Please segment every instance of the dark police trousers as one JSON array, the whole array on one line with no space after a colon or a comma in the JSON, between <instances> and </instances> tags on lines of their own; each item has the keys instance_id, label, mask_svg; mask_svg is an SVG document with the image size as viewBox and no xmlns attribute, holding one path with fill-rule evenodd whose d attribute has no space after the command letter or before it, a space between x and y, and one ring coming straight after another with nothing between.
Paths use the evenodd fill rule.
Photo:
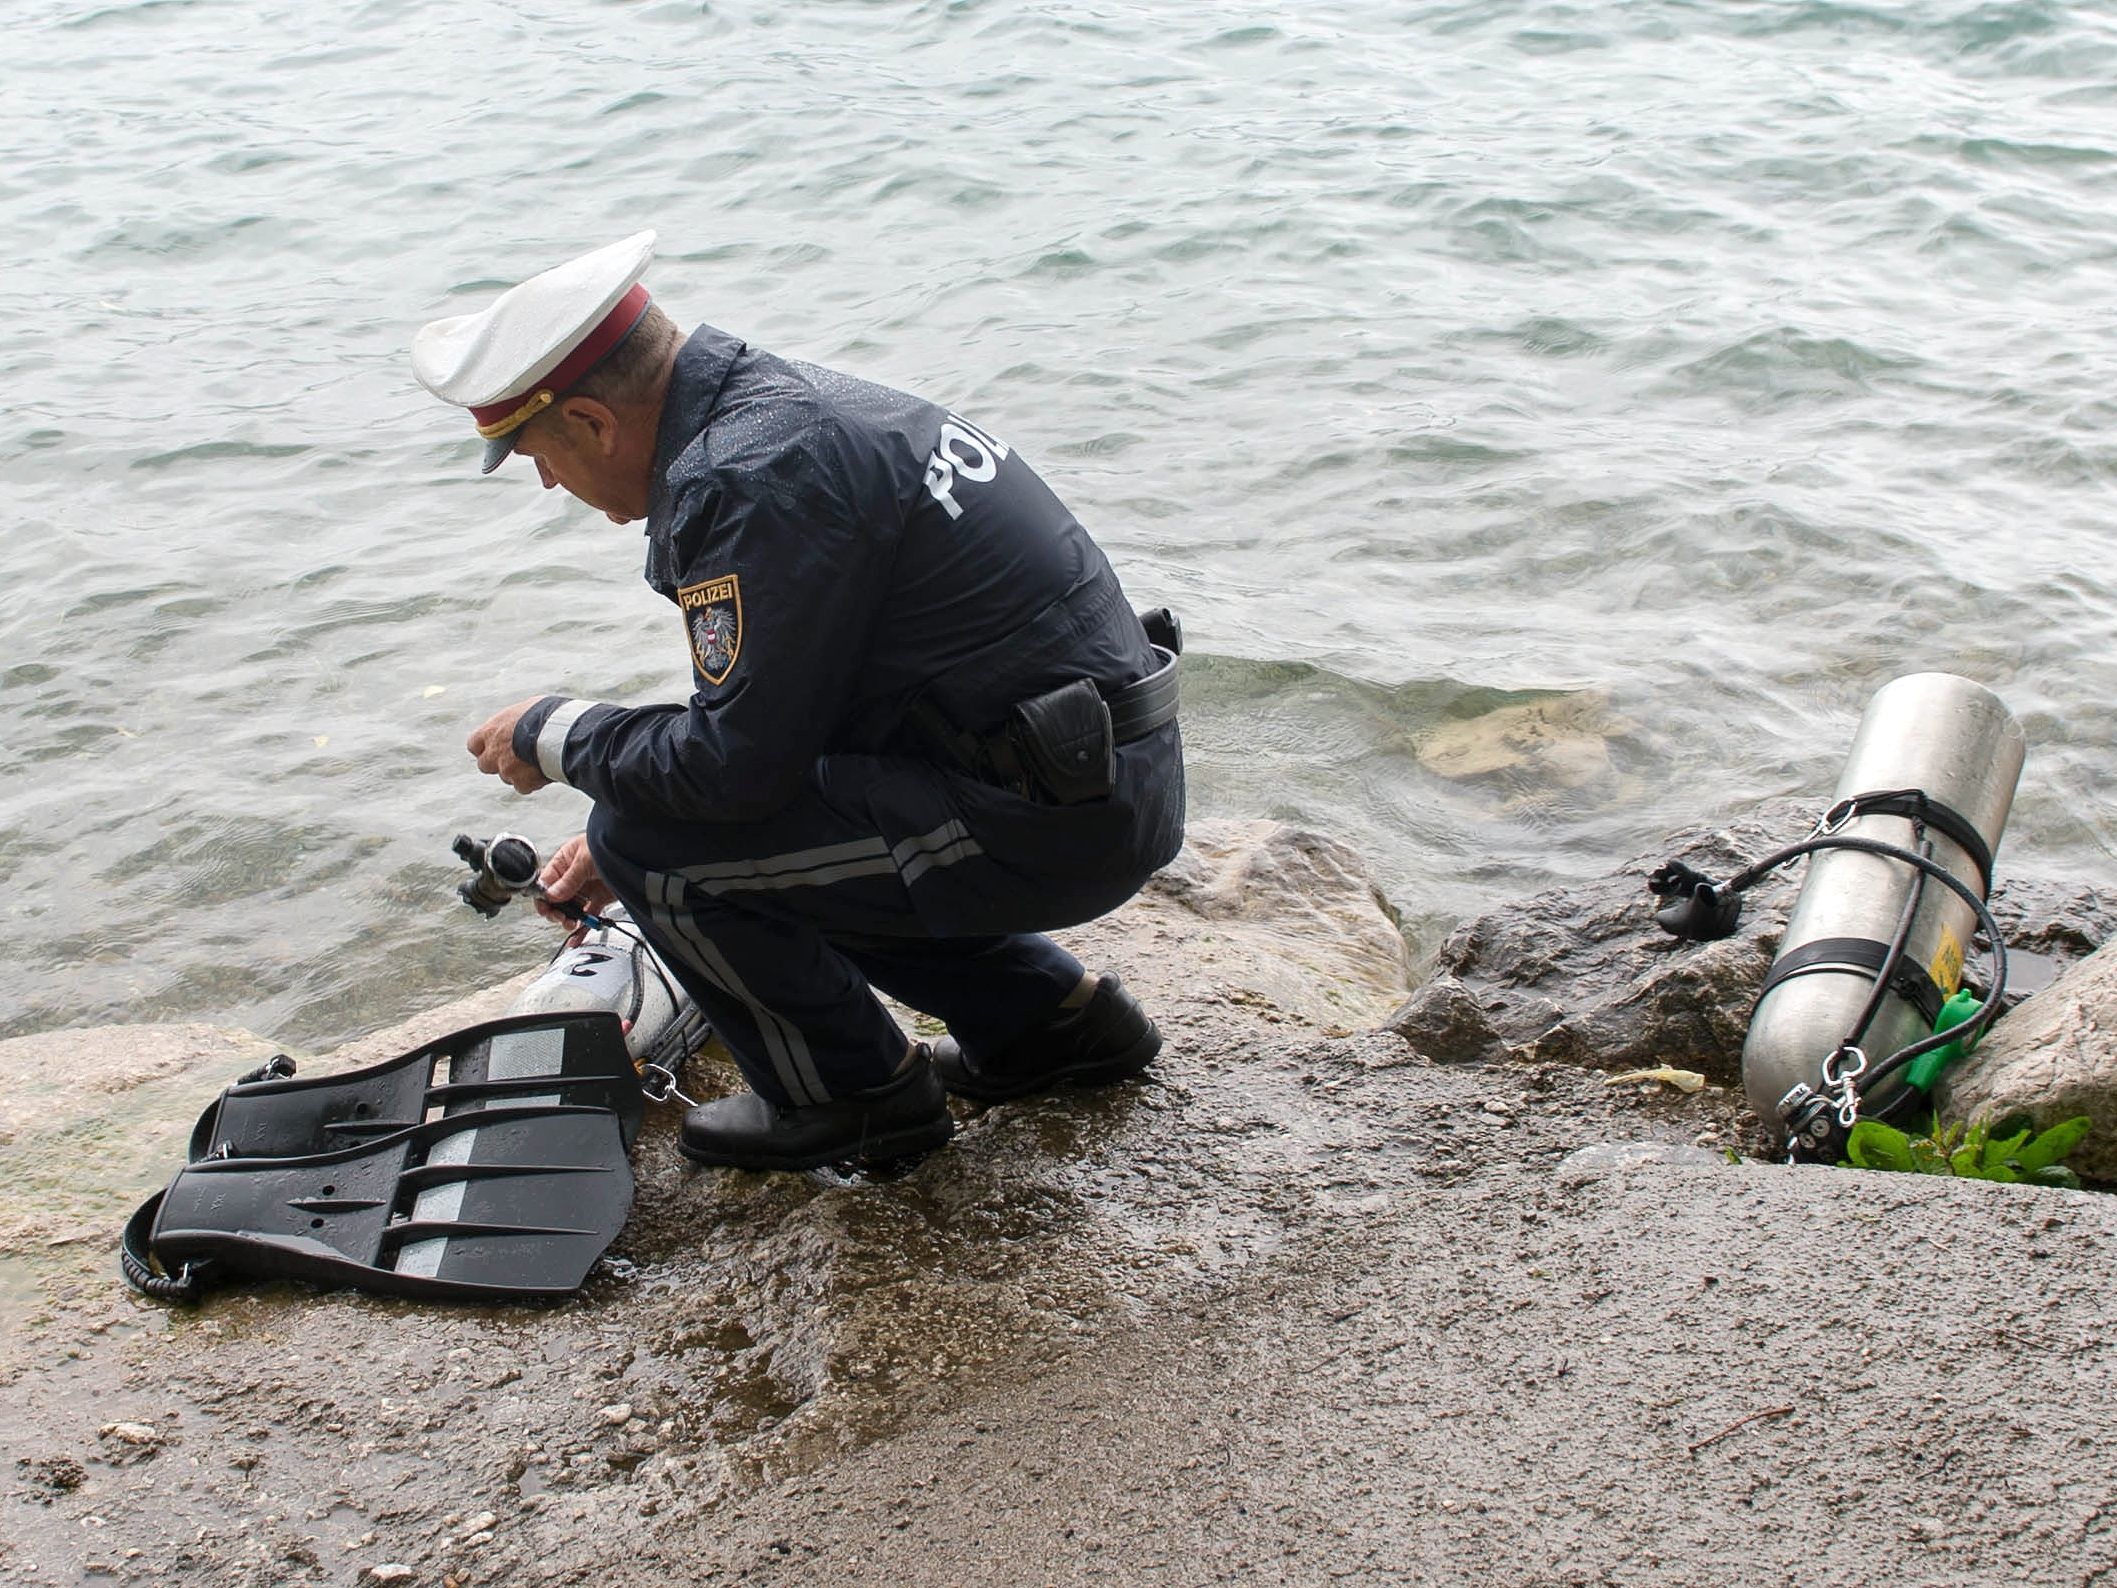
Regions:
<instances>
[{"instance_id":1,"label":"dark police trousers","mask_svg":"<svg viewBox=\"0 0 2117 1588\"><path fill-rule=\"evenodd\" d=\"M972 1058L999 1050L1043 1020L1082 979L1083 966L1040 932L1096 918L1120 905L1181 848L1184 796L1179 726L1172 722L1117 750L1116 784L1109 798L1062 807L910 757L844 754L820 757L802 794L765 820L724 824L619 818L598 804L587 834L600 873L720 1034L755 1092L781 1105L806 1106L882 1084L902 1063L908 1040L875 996L875 989L944 1022Z\"/></svg>"}]
</instances>

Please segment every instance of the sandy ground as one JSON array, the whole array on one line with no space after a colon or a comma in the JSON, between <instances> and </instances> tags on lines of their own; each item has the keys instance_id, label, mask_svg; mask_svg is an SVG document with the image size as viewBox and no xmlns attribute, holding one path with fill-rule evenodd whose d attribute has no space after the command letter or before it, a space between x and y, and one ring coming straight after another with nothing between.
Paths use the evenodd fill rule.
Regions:
<instances>
[{"instance_id":1,"label":"sandy ground","mask_svg":"<svg viewBox=\"0 0 2117 1588\"><path fill-rule=\"evenodd\" d=\"M1567 1066L1436 1068L1371 1028L1391 993L1385 939L1359 926L1360 882L1323 866L1289 899L1194 878L1075 938L1150 998L1170 1046L1148 1082L965 1113L953 1145L890 1182L687 1172L662 1115L636 1149L641 1191L615 1261L577 1301L544 1309L429 1308L281 1286L177 1313L128 1297L111 1272L111 1213L168 1172L191 1110L250 1055L234 1038L195 1036L133 1088L70 1087L70 1124L25 1110L5 1117L16 1193L0 1231L7 1365L0 1386L0 1581L276 1583L1440 1583L1596 1584L2117 1582L2111 1263L2117 1204L2102 1196L1725 1161L1749 1127L1727 1092L1644 1094ZM113 1111L163 1097L142 1155L108 1157ZM85 1053L103 1038L79 1032L0 1046L11 1086L62 1041ZM57 1163L78 1193L59 1207L23 1205ZM1633 1154L1575 1154L1613 1141L1661 1144Z\"/></svg>"}]
</instances>

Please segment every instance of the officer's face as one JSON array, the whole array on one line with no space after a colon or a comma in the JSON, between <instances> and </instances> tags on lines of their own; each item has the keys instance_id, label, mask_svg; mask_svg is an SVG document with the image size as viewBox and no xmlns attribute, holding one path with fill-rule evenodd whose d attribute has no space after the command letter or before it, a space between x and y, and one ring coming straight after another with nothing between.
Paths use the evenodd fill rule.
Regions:
<instances>
[{"instance_id":1,"label":"officer's face","mask_svg":"<svg viewBox=\"0 0 2117 1588\"><path fill-rule=\"evenodd\" d=\"M593 427L582 425L563 410L543 412L523 427L515 451L532 462L545 489L560 487L620 525L640 516L644 509L633 510L630 470L624 466L620 450L607 444L607 437Z\"/></svg>"}]
</instances>

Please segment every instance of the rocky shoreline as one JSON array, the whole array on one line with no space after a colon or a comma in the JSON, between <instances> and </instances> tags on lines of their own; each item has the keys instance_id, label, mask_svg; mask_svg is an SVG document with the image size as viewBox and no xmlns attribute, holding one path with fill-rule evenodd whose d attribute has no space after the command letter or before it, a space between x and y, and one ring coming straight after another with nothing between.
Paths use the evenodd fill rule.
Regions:
<instances>
[{"instance_id":1,"label":"rocky shoreline","mask_svg":"<svg viewBox=\"0 0 2117 1588\"><path fill-rule=\"evenodd\" d=\"M1724 1047L1729 984L1662 955L1643 970L1613 883L1467 926L1413 993L1398 933L1355 856L1318 835L1261 823L1201 824L1183 858L1131 907L1069 939L1143 993L1169 1040L1147 1083L964 1112L955 1143L887 1183L689 1171L663 1114L641 1138L634 1219L582 1297L547 1309L430 1308L282 1287L168 1311L119 1288L112 1249L122 1215L173 1168L195 1107L269 1045L207 1027L59 1031L0 1044L0 1132L17 1187L0 1216L2 1578L27 1583L987 1583L1864 1581L1883 1568L1924 1583L2096 1582L2117 1571L2108 1398L2117 1344L2104 1297L2117 1205L2101 1195L1730 1161L1760 1145ZM2117 912L2085 895L2000 916L2062 960L2088 956ZM329 1063L361 1063L505 1007L509 985L342 1049ZM1698 1093L1605 1080L1649 1052L1709 1076Z\"/></svg>"}]
</instances>

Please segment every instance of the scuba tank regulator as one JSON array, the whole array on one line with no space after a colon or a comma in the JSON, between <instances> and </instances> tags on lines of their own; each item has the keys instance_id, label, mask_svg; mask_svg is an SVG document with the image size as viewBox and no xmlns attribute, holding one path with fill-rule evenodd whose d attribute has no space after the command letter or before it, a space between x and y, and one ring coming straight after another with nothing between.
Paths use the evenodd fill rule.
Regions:
<instances>
[{"instance_id":1,"label":"scuba tank regulator","mask_svg":"<svg viewBox=\"0 0 2117 1588\"><path fill-rule=\"evenodd\" d=\"M488 840L477 840L466 834L457 834L451 847L474 874L458 884L458 893L463 902L490 919L517 894L534 889L542 863L533 844L518 835L501 833Z\"/></svg>"}]
</instances>

